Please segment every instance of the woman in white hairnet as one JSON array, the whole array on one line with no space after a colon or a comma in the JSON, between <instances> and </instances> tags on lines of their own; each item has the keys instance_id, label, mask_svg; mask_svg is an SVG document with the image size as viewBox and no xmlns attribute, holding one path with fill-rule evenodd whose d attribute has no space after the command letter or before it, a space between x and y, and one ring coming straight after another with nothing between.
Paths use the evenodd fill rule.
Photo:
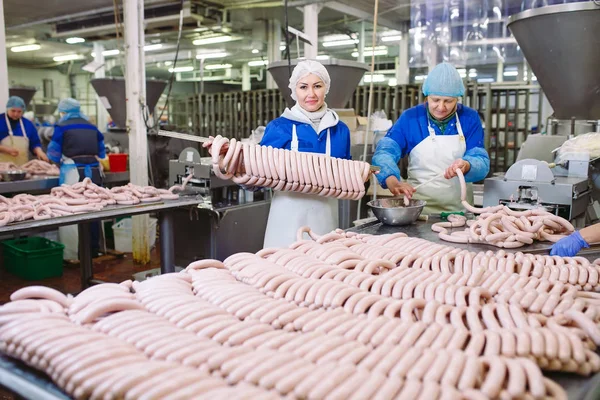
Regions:
<instances>
[{"instance_id":1,"label":"woman in white hairnet","mask_svg":"<svg viewBox=\"0 0 600 400\"><path fill-rule=\"evenodd\" d=\"M260 144L293 151L325 154L337 158L350 159L350 133L347 125L342 122L334 111L328 108L325 99L330 87L330 77L324 66L317 61L308 60L300 62L294 69L289 84L292 96L296 103L291 109L287 108L280 117L269 123ZM290 192L276 192L272 200L263 247L286 247L295 241L297 229L305 225L311 227L316 233L323 234L338 228L338 200L315 195Z\"/></svg>"}]
</instances>

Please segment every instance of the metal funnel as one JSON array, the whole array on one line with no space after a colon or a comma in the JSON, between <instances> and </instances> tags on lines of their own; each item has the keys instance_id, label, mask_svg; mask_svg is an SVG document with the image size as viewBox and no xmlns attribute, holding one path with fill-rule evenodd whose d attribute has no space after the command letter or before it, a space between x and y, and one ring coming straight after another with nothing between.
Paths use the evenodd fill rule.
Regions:
<instances>
[{"instance_id":1,"label":"metal funnel","mask_svg":"<svg viewBox=\"0 0 600 400\"><path fill-rule=\"evenodd\" d=\"M90 81L97 94L102 98L102 101L116 126L122 128L126 128L126 103L125 82L124 78L97 78ZM152 113L162 93L166 86L167 81L157 80L146 80L146 92L147 106Z\"/></svg>"},{"instance_id":2,"label":"metal funnel","mask_svg":"<svg viewBox=\"0 0 600 400\"><path fill-rule=\"evenodd\" d=\"M327 105L331 108L344 108L352 95L365 72L370 68L365 64L353 61L333 59L320 61L326 68L331 78L331 86L326 98ZM289 107L293 106L295 102L291 97L291 93L288 86L290 77L287 61L278 61L270 64L267 69L271 74L283 95L286 102ZM292 70L298 62L298 59L291 60Z\"/></svg>"},{"instance_id":3,"label":"metal funnel","mask_svg":"<svg viewBox=\"0 0 600 400\"><path fill-rule=\"evenodd\" d=\"M591 1L549 6L525 11L510 17L508 26L517 41L554 110L557 119L577 119L596 120L600 119L600 36L597 31L600 26L600 6Z\"/></svg>"},{"instance_id":4,"label":"metal funnel","mask_svg":"<svg viewBox=\"0 0 600 400\"><path fill-rule=\"evenodd\" d=\"M15 86L9 88L9 96L16 96L20 97L24 100L26 107L28 106L37 90L35 87L23 86Z\"/></svg>"}]
</instances>

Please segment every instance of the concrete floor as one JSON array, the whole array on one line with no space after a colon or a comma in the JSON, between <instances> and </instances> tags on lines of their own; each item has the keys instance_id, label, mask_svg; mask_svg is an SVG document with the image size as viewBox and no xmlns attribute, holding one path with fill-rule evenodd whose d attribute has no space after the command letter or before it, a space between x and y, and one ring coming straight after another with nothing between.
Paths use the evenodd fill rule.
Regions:
<instances>
[{"instance_id":1,"label":"concrete floor","mask_svg":"<svg viewBox=\"0 0 600 400\"><path fill-rule=\"evenodd\" d=\"M63 269L63 277L53 278L37 281L28 281L15 276L0 268L0 305L10 300L10 294L22 287L34 285L41 285L51 287L65 293L77 294L81 289L81 284L79 264L73 264L65 263ZM132 279L132 275L136 273L160 267L160 257L158 249L156 248L151 251L151 260L150 264L144 265L140 265L133 262L132 253L126 253L120 258L112 256L106 256L100 257L94 260L94 279L109 282L121 282L128 279Z\"/></svg>"}]
</instances>

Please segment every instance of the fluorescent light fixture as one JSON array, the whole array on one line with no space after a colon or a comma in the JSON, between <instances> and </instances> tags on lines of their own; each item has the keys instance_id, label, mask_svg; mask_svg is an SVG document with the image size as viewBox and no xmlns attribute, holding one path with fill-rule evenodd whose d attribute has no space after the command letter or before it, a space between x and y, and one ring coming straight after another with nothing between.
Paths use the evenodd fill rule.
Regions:
<instances>
[{"instance_id":1,"label":"fluorescent light fixture","mask_svg":"<svg viewBox=\"0 0 600 400\"><path fill-rule=\"evenodd\" d=\"M398 41L402 40L402 35L395 35L393 36L383 36L381 37L381 41L386 42L391 42Z\"/></svg>"},{"instance_id":2,"label":"fluorescent light fixture","mask_svg":"<svg viewBox=\"0 0 600 400\"><path fill-rule=\"evenodd\" d=\"M229 55L228 54L227 52L216 52L214 53L206 53L198 54L196 55L196 59L202 60L203 59L208 59L223 58Z\"/></svg>"},{"instance_id":3,"label":"fluorescent light fixture","mask_svg":"<svg viewBox=\"0 0 600 400\"><path fill-rule=\"evenodd\" d=\"M388 54L388 50L386 48L385 50L365 51L364 53L365 57L368 57L372 55L379 56L383 56ZM351 53L351 56L357 58L359 55L360 54L356 51Z\"/></svg>"},{"instance_id":4,"label":"fluorescent light fixture","mask_svg":"<svg viewBox=\"0 0 600 400\"><path fill-rule=\"evenodd\" d=\"M318 60L329 60L330 58L330 56L325 54L321 55L317 55L316 58Z\"/></svg>"},{"instance_id":5,"label":"fluorescent light fixture","mask_svg":"<svg viewBox=\"0 0 600 400\"><path fill-rule=\"evenodd\" d=\"M71 37L66 39L66 43L71 44L84 43L85 41L85 39L84 38L76 37Z\"/></svg>"},{"instance_id":6,"label":"fluorescent light fixture","mask_svg":"<svg viewBox=\"0 0 600 400\"><path fill-rule=\"evenodd\" d=\"M321 44L325 47L327 47L346 46L353 45L357 44L359 42L358 39L346 39L346 40L326 41Z\"/></svg>"},{"instance_id":7,"label":"fluorescent light fixture","mask_svg":"<svg viewBox=\"0 0 600 400\"><path fill-rule=\"evenodd\" d=\"M38 50L42 47L38 44L30 44L28 45L16 46L11 48L11 51L16 53L21 52L33 51Z\"/></svg>"},{"instance_id":8,"label":"fluorescent light fixture","mask_svg":"<svg viewBox=\"0 0 600 400\"><path fill-rule=\"evenodd\" d=\"M169 66L173 64L173 62L171 61L165 61L165 66Z\"/></svg>"},{"instance_id":9,"label":"fluorescent light fixture","mask_svg":"<svg viewBox=\"0 0 600 400\"><path fill-rule=\"evenodd\" d=\"M186 72L190 72L194 70L194 67L192 66L187 66L183 67L170 68L167 70L171 73Z\"/></svg>"},{"instance_id":10,"label":"fluorescent light fixture","mask_svg":"<svg viewBox=\"0 0 600 400\"><path fill-rule=\"evenodd\" d=\"M102 52L102 55L106 57L107 56L114 56L120 54L120 50L116 49L111 49L113 50L106 50ZM95 52L92 52L90 56L95 57Z\"/></svg>"},{"instance_id":11,"label":"fluorescent light fixture","mask_svg":"<svg viewBox=\"0 0 600 400\"><path fill-rule=\"evenodd\" d=\"M392 86L397 86L397 79L395 78L390 78L388 81L388 85L394 87Z\"/></svg>"},{"instance_id":12,"label":"fluorescent light fixture","mask_svg":"<svg viewBox=\"0 0 600 400\"><path fill-rule=\"evenodd\" d=\"M195 45L203 45L221 43L228 42L234 40L236 40L231 36L222 35L220 36L216 36L198 39L193 41L194 46Z\"/></svg>"},{"instance_id":13,"label":"fluorescent light fixture","mask_svg":"<svg viewBox=\"0 0 600 400\"><path fill-rule=\"evenodd\" d=\"M531 81L537 81L537 77L534 75L531 76Z\"/></svg>"},{"instance_id":14,"label":"fluorescent light fixture","mask_svg":"<svg viewBox=\"0 0 600 400\"><path fill-rule=\"evenodd\" d=\"M424 81L426 79L427 75L416 75L415 77L415 81Z\"/></svg>"},{"instance_id":15,"label":"fluorescent light fixture","mask_svg":"<svg viewBox=\"0 0 600 400\"><path fill-rule=\"evenodd\" d=\"M83 56L78 54L66 54L68 55L57 56L53 57L53 60L57 62L66 61L78 60L83 58Z\"/></svg>"},{"instance_id":16,"label":"fluorescent light fixture","mask_svg":"<svg viewBox=\"0 0 600 400\"><path fill-rule=\"evenodd\" d=\"M280 51L284 51L286 49L286 45L280 45Z\"/></svg>"},{"instance_id":17,"label":"fluorescent light fixture","mask_svg":"<svg viewBox=\"0 0 600 400\"><path fill-rule=\"evenodd\" d=\"M206 65L204 68L207 70L215 70L224 69L228 69L232 68L232 65L230 64L214 64L210 65Z\"/></svg>"},{"instance_id":18,"label":"fluorescent light fixture","mask_svg":"<svg viewBox=\"0 0 600 400\"><path fill-rule=\"evenodd\" d=\"M264 66L268 65L268 60L256 60L248 62L248 65L253 67L258 66Z\"/></svg>"},{"instance_id":19,"label":"fluorescent light fixture","mask_svg":"<svg viewBox=\"0 0 600 400\"><path fill-rule=\"evenodd\" d=\"M477 82L480 83L491 83L495 81L495 79L493 78L481 78L477 79Z\"/></svg>"},{"instance_id":20,"label":"fluorescent light fixture","mask_svg":"<svg viewBox=\"0 0 600 400\"><path fill-rule=\"evenodd\" d=\"M158 43L156 44L145 45L144 47L144 51L152 51L157 50L162 48L164 46L160 43Z\"/></svg>"},{"instance_id":21,"label":"fluorescent light fixture","mask_svg":"<svg viewBox=\"0 0 600 400\"><path fill-rule=\"evenodd\" d=\"M257 49L252 49L252 54L258 54L259 52L259 50Z\"/></svg>"},{"instance_id":22,"label":"fluorescent light fixture","mask_svg":"<svg viewBox=\"0 0 600 400\"><path fill-rule=\"evenodd\" d=\"M504 71L503 76L518 76L518 71Z\"/></svg>"},{"instance_id":23,"label":"fluorescent light fixture","mask_svg":"<svg viewBox=\"0 0 600 400\"><path fill-rule=\"evenodd\" d=\"M364 77L364 81L365 83L376 82L384 82L385 80L385 76L382 74L376 74L372 75L365 75Z\"/></svg>"},{"instance_id":24,"label":"fluorescent light fixture","mask_svg":"<svg viewBox=\"0 0 600 400\"><path fill-rule=\"evenodd\" d=\"M468 75L471 78L476 78L477 76L477 72L475 71L470 71Z\"/></svg>"}]
</instances>

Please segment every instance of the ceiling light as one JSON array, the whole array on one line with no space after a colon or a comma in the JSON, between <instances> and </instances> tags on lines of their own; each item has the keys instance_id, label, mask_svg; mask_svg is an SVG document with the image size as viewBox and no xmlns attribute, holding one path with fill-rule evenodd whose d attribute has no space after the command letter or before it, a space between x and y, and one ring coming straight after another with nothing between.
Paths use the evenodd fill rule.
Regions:
<instances>
[{"instance_id":1,"label":"ceiling light","mask_svg":"<svg viewBox=\"0 0 600 400\"><path fill-rule=\"evenodd\" d=\"M194 70L194 67L190 66L187 66L183 67L170 68L167 70L171 73L186 72L190 72Z\"/></svg>"},{"instance_id":2,"label":"ceiling light","mask_svg":"<svg viewBox=\"0 0 600 400\"><path fill-rule=\"evenodd\" d=\"M370 52L365 51L364 54L367 57L372 55L379 56L383 56L388 54L388 50L386 48L385 50L381 50L369 51ZM359 55L360 54L356 51L351 53L351 56L357 58Z\"/></svg>"},{"instance_id":3,"label":"ceiling light","mask_svg":"<svg viewBox=\"0 0 600 400\"><path fill-rule=\"evenodd\" d=\"M491 83L495 81L495 79L493 78L481 78L477 79L477 82L480 83Z\"/></svg>"},{"instance_id":4,"label":"ceiling light","mask_svg":"<svg viewBox=\"0 0 600 400\"><path fill-rule=\"evenodd\" d=\"M388 85L394 87L392 86L397 86L397 78L390 78L388 81Z\"/></svg>"},{"instance_id":5,"label":"ceiling light","mask_svg":"<svg viewBox=\"0 0 600 400\"><path fill-rule=\"evenodd\" d=\"M257 49L252 49L252 54L258 54L259 52L259 50Z\"/></svg>"},{"instance_id":6,"label":"ceiling light","mask_svg":"<svg viewBox=\"0 0 600 400\"><path fill-rule=\"evenodd\" d=\"M28 45L16 46L11 48L11 51L14 52L23 52L39 50L42 47L38 44L30 44Z\"/></svg>"},{"instance_id":7,"label":"ceiling light","mask_svg":"<svg viewBox=\"0 0 600 400\"><path fill-rule=\"evenodd\" d=\"M106 50L102 52L102 55L105 56L112 56L120 54L120 50L116 49L111 49L113 50ZM95 57L95 52L92 52L90 56Z\"/></svg>"},{"instance_id":8,"label":"ceiling light","mask_svg":"<svg viewBox=\"0 0 600 400\"><path fill-rule=\"evenodd\" d=\"M207 70L215 70L224 69L228 69L232 68L232 65L230 64L214 64L210 65L206 65L204 68Z\"/></svg>"},{"instance_id":9,"label":"ceiling light","mask_svg":"<svg viewBox=\"0 0 600 400\"><path fill-rule=\"evenodd\" d=\"M321 55L317 55L316 58L318 60L329 60L330 58L330 56L325 54Z\"/></svg>"},{"instance_id":10,"label":"ceiling light","mask_svg":"<svg viewBox=\"0 0 600 400\"><path fill-rule=\"evenodd\" d=\"M376 74L372 75L365 75L364 77L364 81L365 83L376 82L381 82L385 81L385 78L383 74Z\"/></svg>"},{"instance_id":11,"label":"ceiling light","mask_svg":"<svg viewBox=\"0 0 600 400\"><path fill-rule=\"evenodd\" d=\"M66 39L66 43L70 44L74 44L86 42L84 38L76 37L71 37Z\"/></svg>"},{"instance_id":12,"label":"ceiling light","mask_svg":"<svg viewBox=\"0 0 600 400\"><path fill-rule=\"evenodd\" d=\"M286 45L280 45L280 51L284 51L286 49Z\"/></svg>"},{"instance_id":13,"label":"ceiling light","mask_svg":"<svg viewBox=\"0 0 600 400\"><path fill-rule=\"evenodd\" d=\"M416 75L415 77L415 81L422 81L426 79L427 75Z\"/></svg>"},{"instance_id":14,"label":"ceiling light","mask_svg":"<svg viewBox=\"0 0 600 400\"><path fill-rule=\"evenodd\" d=\"M156 44L145 45L144 47L144 51L152 51L157 50L162 48L164 46L160 43L158 43Z\"/></svg>"},{"instance_id":15,"label":"ceiling light","mask_svg":"<svg viewBox=\"0 0 600 400\"><path fill-rule=\"evenodd\" d=\"M250 66L264 66L268 65L268 61L266 60L255 60L248 62L249 67Z\"/></svg>"},{"instance_id":16,"label":"ceiling light","mask_svg":"<svg viewBox=\"0 0 600 400\"><path fill-rule=\"evenodd\" d=\"M392 36L382 36L381 39L384 42L391 42L398 41L402 40L402 35L396 35Z\"/></svg>"},{"instance_id":17,"label":"ceiling light","mask_svg":"<svg viewBox=\"0 0 600 400\"><path fill-rule=\"evenodd\" d=\"M171 61L165 61L165 66L169 66L172 65L173 62Z\"/></svg>"},{"instance_id":18,"label":"ceiling light","mask_svg":"<svg viewBox=\"0 0 600 400\"><path fill-rule=\"evenodd\" d=\"M359 41L356 39L346 39L346 40L326 41L322 43L324 47L346 46L357 44Z\"/></svg>"},{"instance_id":19,"label":"ceiling light","mask_svg":"<svg viewBox=\"0 0 600 400\"><path fill-rule=\"evenodd\" d=\"M195 45L201 45L212 44L228 42L234 40L233 36L228 36L222 35L220 36L216 36L198 39L193 41L194 46Z\"/></svg>"},{"instance_id":20,"label":"ceiling light","mask_svg":"<svg viewBox=\"0 0 600 400\"><path fill-rule=\"evenodd\" d=\"M84 57L78 54L66 54L68 55L57 56L53 57L53 60L57 62L66 61L78 60L83 58Z\"/></svg>"},{"instance_id":21,"label":"ceiling light","mask_svg":"<svg viewBox=\"0 0 600 400\"><path fill-rule=\"evenodd\" d=\"M518 71L504 71L503 76L518 76Z\"/></svg>"},{"instance_id":22,"label":"ceiling light","mask_svg":"<svg viewBox=\"0 0 600 400\"><path fill-rule=\"evenodd\" d=\"M226 52L217 52L213 53L206 53L198 54L196 55L196 59L202 60L203 59L207 59L222 58L228 56L228 53Z\"/></svg>"},{"instance_id":23,"label":"ceiling light","mask_svg":"<svg viewBox=\"0 0 600 400\"><path fill-rule=\"evenodd\" d=\"M475 78L477 77L477 73L475 72L469 72L468 76L471 78Z\"/></svg>"}]
</instances>

